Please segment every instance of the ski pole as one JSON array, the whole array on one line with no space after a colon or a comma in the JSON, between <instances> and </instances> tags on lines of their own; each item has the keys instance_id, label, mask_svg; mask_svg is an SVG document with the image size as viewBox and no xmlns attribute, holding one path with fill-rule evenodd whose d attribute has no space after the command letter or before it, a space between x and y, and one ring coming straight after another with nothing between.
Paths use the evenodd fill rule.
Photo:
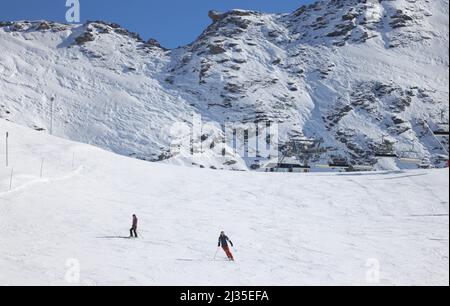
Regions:
<instances>
[{"instance_id":1,"label":"ski pole","mask_svg":"<svg viewBox=\"0 0 450 306\"><path fill-rule=\"evenodd\" d=\"M219 247L218 247L214 256L213 260L215 260L217 256L218 250L219 252Z\"/></svg>"}]
</instances>

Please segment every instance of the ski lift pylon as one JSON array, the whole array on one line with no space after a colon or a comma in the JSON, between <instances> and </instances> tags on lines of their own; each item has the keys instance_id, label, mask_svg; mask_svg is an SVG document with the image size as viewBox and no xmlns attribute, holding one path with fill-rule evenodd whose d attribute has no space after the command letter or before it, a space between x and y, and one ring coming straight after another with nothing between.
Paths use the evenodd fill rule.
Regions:
<instances>
[{"instance_id":1,"label":"ski lift pylon","mask_svg":"<svg viewBox=\"0 0 450 306\"><path fill-rule=\"evenodd\" d=\"M398 158L398 154L395 151L392 143L387 140L385 135L382 136L382 141L379 148L375 151L375 157L380 158Z\"/></svg>"},{"instance_id":2,"label":"ski lift pylon","mask_svg":"<svg viewBox=\"0 0 450 306\"><path fill-rule=\"evenodd\" d=\"M412 139L411 142L411 148L408 150L403 151L400 153L399 160L406 163L418 164L422 163L423 158L420 155L415 148L415 145Z\"/></svg>"}]
</instances>

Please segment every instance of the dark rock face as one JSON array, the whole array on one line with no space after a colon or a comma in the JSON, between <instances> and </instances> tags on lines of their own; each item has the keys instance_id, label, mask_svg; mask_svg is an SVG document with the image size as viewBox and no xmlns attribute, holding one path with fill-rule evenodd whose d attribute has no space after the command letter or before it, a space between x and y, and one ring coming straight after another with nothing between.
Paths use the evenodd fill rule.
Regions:
<instances>
[{"instance_id":1,"label":"dark rock face","mask_svg":"<svg viewBox=\"0 0 450 306\"><path fill-rule=\"evenodd\" d=\"M205 77L206 77L209 70L212 66L212 64L211 62L207 60L203 60L201 64L201 67L199 79L201 84L205 83L204 82Z\"/></svg>"},{"instance_id":2,"label":"dark rock face","mask_svg":"<svg viewBox=\"0 0 450 306\"><path fill-rule=\"evenodd\" d=\"M102 21L89 21L84 24L85 32L79 36L75 38L75 44L82 46L88 43L96 40L99 35L117 34L125 36L136 41L140 43L138 49L145 50L148 54L153 49L160 49L165 51L166 49L162 47L158 41L154 39L150 39L146 42L141 38L139 34L132 32L122 28L119 24L115 23L111 23Z\"/></svg>"},{"instance_id":3,"label":"dark rock face","mask_svg":"<svg viewBox=\"0 0 450 306\"><path fill-rule=\"evenodd\" d=\"M343 36L349 34L349 32L356 28L356 27L354 24L350 23L348 24L341 24L337 26L335 31L328 34L327 35L328 37L332 37Z\"/></svg>"},{"instance_id":4,"label":"dark rock face","mask_svg":"<svg viewBox=\"0 0 450 306\"><path fill-rule=\"evenodd\" d=\"M404 120L401 118L397 116L393 116L395 117L392 117L392 120L395 125L400 125L406 123L405 120Z\"/></svg>"},{"instance_id":5,"label":"dark rock face","mask_svg":"<svg viewBox=\"0 0 450 306\"><path fill-rule=\"evenodd\" d=\"M83 45L87 43L95 40L95 36L90 32L88 31L83 34L75 39L76 44L79 45Z\"/></svg>"},{"instance_id":6,"label":"dark rock face","mask_svg":"<svg viewBox=\"0 0 450 306\"><path fill-rule=\"evenodd\" d=\"M407 28L429 18L432 14L423 10L417 9L415 0L410 1L405 5L403 9L396 9L395 1L339 0L330 0L328 1L319 1L313 4L304 6L292 14L285 18L286 25L291 31L293 35L297 35L299 41L306 43L328 44L332 46L341 47L351 43L358 44L363 43L370 39L380 36L379 31L386 23L390 25L392 32L382 37L387 41L385 45L394 48L410 44L425 39L429 36L426 31L422 33L415 31L401 33L395 30L403 28ZM374 17L372 10L374 6L382 6L385 15ZM327 41L324 37L332 38Z\"/></svg>"},{"instance_id":7,"label":"dark rock face","mask_svg":"<svg viewBox=\"0 0 450 306\"><path fill-rule=\"evenodd\" d=\"M51 28L50 24L46 22L43 22L39 24L36 29L40 31L43 31L51 29Z\"/></svg>"},{"instance_id":8,"label":"dark rock face","mask_svg":"<svg viewBox=\"0 0 450 306\"><path fill-rule=\"evenodd\" d=\"M169 50L165 48L155 39L151 38L145 43L145 47L147 47L151 49L160 49L164 51L165 51Z\"/></svg>"},{"instance_id":9,"label":"dark rock face","mask_svg":"<svg viewBox=\"0 0 450 306\"><path fill-rule=\"evenodd\" d=\"M53 32L57 32L64 31L70 29L70 25L47 21L40 21L32 22L28 21L14 22L0 22L0 27L4 27L7 31L12 32L40 31L47 31L51 30Z\"/></svg>"},{"instance_id":10,"label":"dark rock face","mask_svg":"<svg viewBox=\"0 0 450 306\"><path fill-rule=\"evenodd\" d=\"M14 24L12 23L14 22L1 21L0 22L0 27L8 27Z\"/></svg>"},{"instance_id":11,"label":"dark rock face","mask_svg":"<svg viewBox=\"0 0 450 306\"><path fill-rule=\"evenodd\" d=\"M121 27L120 25L116 23L112 23L100 20L92 21L88 20L85 25L91 25L95 27L104 26L109 27L115 29L120 29Z\"/></svg>"},{"instance_id":12,"label":"dark rock face","mask_svg":"<svg viewBox=\"0 0 450 306\"><path fill-rule=\"evenodd\" d=\"M413 18L405 14L402 10L398 10L395 15L391 16L391 22L389 23L391 27L395 29L396 28L407 27L410 21L413 21Z\"/></svg>"},{"instance_id":13,"label":"dark rock face","mask_svg":"<svg viewBox=\"0 0 450 306\"><path fill-rule=\"evenodd\" d=\"M248 28L251 23L249 20L243 19L242 20L239 16L235 17L231 16L226 20L230 23L233 24L237 27L244 30L248 29Z\"/></svg>"},{"instance_id":14,"label":"dark rock face","mask_svg":"<svg viewBox=\"0 0 450 306\"><path fill-rule=\"evenodd\" d=\"M32 26L31 22L26 21L24 22L14 23L9 27L11 32L22 32L27 30Z\"/></svg>"},{"instance_id":15,"label":"dark rock face","mask_svg":"<svg viewBox=\"0 0 450 306\"><path fill-rule=\"evenodd\" d=\"M210 19L214 22L218 22L223 16L223 14L216 11L210 10L212 11L209 11L208 15Z\"/></svg>"},{"instance_id":16,"label":"dark rock face","mask_svg":"<svg viewBox=\"0 0 450 306\"><path fill-rule=\"evenodd\" d=\"M352 11L349 12L342 16L342 20L345 21L352 21L358 17L358 15Z\"/></svg>"},{"instance_id":17,"label":"dark rock face","mask_svg":"<svg viewBox=\"0 0 450 306\"><path fill-rule=\"evenodd\" d=\"M134 32L129 31L126 29L122 28L119 24L115 23L111 23L103 21L89 21L84 25L86 26L88 31L92 32L96 32L100 34L108 34L113 32L122 35L129 37L140 42L145 43L145 41L141 38L139 34Z\"/></svg>"},{"instance_id":18,"label":"dark rock face","mask_svg":"<svg viewBox=\"0 0 450 306\"><path fill-rule=\"evenodd\" d=\"M159 42L157 40L153 39L149 39L146 43L147 45L155 47L161 48L161 46Z\"/></svg>"},{"instance_id":19,"label":"dark rock face","mask_svg":"<svg viewBox=\"0 0 450 306\"><path fill-rule=\"evenodd\" d=\"M355 162L359 162L363 161L368 164L372 164L377 161L373 158L374 152L384 152L387 154L394 154L395 150L393 147L394 143L392 140L384 140L384 143L377 143L370 139L366 138L365 142L360 142L365 136L358 131L339 128L340 122L351 113L366 116L370 121L377 122L385 125L386 133L394 138L412 130L412 123L402 118L402 114L410 107L414 99L416 103L434 103L427 99L430 96L422 94L424 90L416 87L402 88L392 83L370 82L362 82L355 85L354 90L349 101L341 100L331 109L328 115L323 118L327 128L330 132L335 131L337 139L346 146ZM359 142L353 141L359 138Z\"/></svg>"},{"instance_id":20,"label":"dark rock face","mask_svg":"<svg viewBox=\"0 0 450 306\"><path fill-rule=\"evenodd\" d=\"M210 45L209 48L210 53L214 55L221 54L221 53L225 53L226 51L226 49L224 49L223 45Z\"/></svg>"},{"instance_id":21,"label":"dark rock face","mask_svg":"<svg viewBox=\"0 0 450 306\"><path fill-rule=\"evenodd\" d=\"M377 114L380 105L386 105L389 107L384 111L394 114L403 112L411 105L412 101L409 91L393 84L386 84L378 82L365 82L358 84L356 89L351 96L352 102L351 101L352 106L361 108L371 114Z\"/></svg>"},{"instance_id":22,"label":"dark rock face","mask_svg":"<svg viewBox=\"0 0 450 306\"><path fill-rule=\"evenodd\" d=\"M224 88L227 91L234 94L240 94L245 93L245 86L240 85L231 83L227 83Z\"/></svg>"}]
</instances>

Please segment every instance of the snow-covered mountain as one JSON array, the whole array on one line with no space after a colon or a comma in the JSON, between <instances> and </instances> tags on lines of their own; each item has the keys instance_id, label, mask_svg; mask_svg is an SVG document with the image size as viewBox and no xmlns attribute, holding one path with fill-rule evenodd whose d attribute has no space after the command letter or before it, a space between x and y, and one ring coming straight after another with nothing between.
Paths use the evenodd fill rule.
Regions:
<instances>
[{"instance_id":1,"label":"snow-covered mountain","mask_svg":"<svg viewBox=\"0 0 450 306\"><path fill-rule=\"evenodd\" d=\"M281 142L300 137L322 138L328 152L324 159L335 157L344 158L353 165L373 165L377 168L403 167L395 162L379 163L375 153L386 151L418 160L429 159L432 165L441 166L448 150L448 137L443 137L443 147L431 132L448 126L449 90L448 1L399 0L387 1L328 0L302 7L291 14L271 15L251 11L209 12L212 23L193 44L172 50L164 49L154 40L145 41L117 25L98 21L79 25L67 25L45 21L29 22L0 22L0 117L39 130L52 130L54 135L99 146L121 154L149 160L167 160L174 163L193 164L212 168L244 169L253 164L251 159L245 162L227 146L224 158L208 153L198 160L170 155L172 125L177 122L191 123L191 114L199 114L210 124L200 137L215 151L211 144L221 133L221 126L227 122L279 122Z\"/></svg>"}]
</instances>

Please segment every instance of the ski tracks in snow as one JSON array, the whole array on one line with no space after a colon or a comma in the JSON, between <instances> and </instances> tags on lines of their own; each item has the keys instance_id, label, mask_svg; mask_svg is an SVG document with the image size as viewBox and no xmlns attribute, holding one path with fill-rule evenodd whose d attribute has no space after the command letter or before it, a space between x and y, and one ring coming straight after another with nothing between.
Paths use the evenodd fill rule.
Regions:
<instances>
[{"instance_id":1,"label":"ski tracks in snow","mask_svg":"<svg viewBox=\"0 0 450 306\"><path fill-rule=\"evenodd\" d=\"M72 178L77 175L78 175L82 172L83 168L82 165L75 170L70 173L69 174L58 177L46 178L40 178L33 176L25 175L21 175L14 178L13 179L17 180L17 179L21 180L25 180L26 182L21 184L18 186L11 189L11 190L0 192L0 196L5 196L13 194L28 188L37 184L44 183L48 183L67 180Z\"/></svg>"}]
</instances>

